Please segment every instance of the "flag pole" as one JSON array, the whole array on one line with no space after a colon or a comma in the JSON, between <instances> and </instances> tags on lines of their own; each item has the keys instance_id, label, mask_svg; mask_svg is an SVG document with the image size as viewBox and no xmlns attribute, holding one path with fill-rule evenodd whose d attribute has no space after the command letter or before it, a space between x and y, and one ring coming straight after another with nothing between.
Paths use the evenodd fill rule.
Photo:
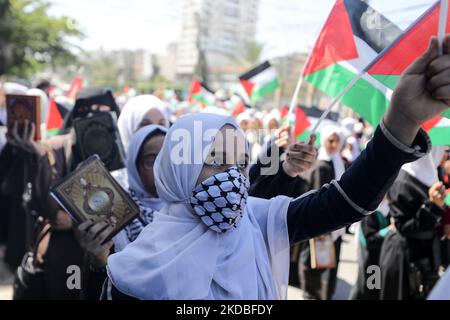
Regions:
<instances>
[{"instance_id":1,"label":"flag pole","mask_svg":"<svg viewBox=\"0 0 450 320\"><path fill-rule=\"evenodd\" d=\"M361 79L366 72L366 69L364 69L354 78L347 85L339 94L338 96L334 98L330 104L322 114L318 121L316 123L312 130L310 132L310 139L309 139L311 142L311 137L313 137L318 128L320 124L328 115L331 111L332 109L349 90L355 85L357 81Z\"/></svg>"},{"instance_id":2,"label":"flag pole","mask_svg":"<svg viewBox=\"0 0 450 320\"><path fill-rule=\"evenodd\" d=\"M443 46L445 38L448 14L448 0L440 0L440 12L439 17L438 34L439 50L439 54L442 55L444 54ZM433 155L430 153L428 156L429 162L431 163L432 167L432 169L435 165ZM437 171L438 170L433 170L434 176L434 177L438 183L439 181L439 177Z\"/></svg>"},{"instance_id":3,"label":"flag pole","mask_svg":"<svg viewBox=\"0 0 450 320\"><path fill-rule=\"evenodd\" d=\"M298 98L303 82L304 77L303 76L307 66L309 63L311 56L309 54L302 68L296 86L294 93L292 97L291 101L287 118L289 123L294 117L295 112L295 108L297 104Z\"/></svg>"},{"instance_id":4,"label":"flag pole","mask_svg":"<svg viewBox=\"0 0 450 320\"><path fill-rule=\"evenodd\" d=\"M439 23L438 30L439 50L441 56L443 53L443 43L445 38L447 22L448 8L448 0L440 0L440 8Z\"/></svg>"}]
</instances>

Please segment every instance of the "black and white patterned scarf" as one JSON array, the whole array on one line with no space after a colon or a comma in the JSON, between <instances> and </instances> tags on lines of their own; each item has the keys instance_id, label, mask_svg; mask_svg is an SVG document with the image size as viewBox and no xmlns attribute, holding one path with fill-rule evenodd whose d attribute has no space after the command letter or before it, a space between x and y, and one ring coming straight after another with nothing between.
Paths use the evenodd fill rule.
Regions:
<instances>
[{"instance_id":1,"label":"black and white patterned scarf","mask_svg":"<svg viewBox=\"0 0 450 320\"><path fill-rule=\"evenodd\" d=\"M140 209L140 213L139 217L133 220L125 227L125 231L128 239L132 243L138 236L145 227L146 226L153 221L153 215L155 211L153 209L143 206L139 199L136 195L135 191L129 189L129 193L134 202L138 205Z\"/></svg>"}]
</instances>

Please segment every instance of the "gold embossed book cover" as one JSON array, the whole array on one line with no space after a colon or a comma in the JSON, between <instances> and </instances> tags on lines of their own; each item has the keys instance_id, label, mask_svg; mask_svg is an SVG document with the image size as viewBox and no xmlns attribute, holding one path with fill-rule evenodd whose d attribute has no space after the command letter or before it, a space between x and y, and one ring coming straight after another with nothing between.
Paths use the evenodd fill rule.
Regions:
<instances>
[{"instance_id":1,"label":"gold embossed book cover","mask_svg":"<svg viewBox=\"0 0 450 320\"><path fill-rule=\"evenodd\" d=\"M76 222L81 223L89 219L93 219L94 221L107 220L114 228L113 232L108 237L108 241L133 219L137 217L139 213L139 208L110 174L101 161L98 156L94 155L81 164L79 168L51 189L51 196L71 215Z\"/></svg>"},{"instance_id":2,"label":"gold embossed book cover","mask_svg":"<svg viewBox=\"0 0 450 320\"><path fill-rule=\"evenodd\" d=\"M41 123L40 100L40 96L22 95L6 95L7 116L8 124L7 122L8 131L11 131L14 123L17 121L18 125L18 130L19 134L22 134L25 125L25 121L29 121L30 123L34 123L35 127L35 135L34 140L38 142L41 138L41 134L40 129Z\"/></svg>"}]
</instances>

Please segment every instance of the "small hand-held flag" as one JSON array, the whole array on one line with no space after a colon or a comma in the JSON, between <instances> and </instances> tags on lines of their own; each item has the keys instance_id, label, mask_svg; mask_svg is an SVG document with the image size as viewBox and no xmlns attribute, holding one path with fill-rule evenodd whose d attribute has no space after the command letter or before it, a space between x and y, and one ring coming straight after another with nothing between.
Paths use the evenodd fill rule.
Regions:
<instances>
[{"instance_id":1,"label":"small hand-held flag","mask_svg":"<svg viewBox=\"0 0 450 320\"><path fill-rule=\"evenodd\" d=\"M204 108L205 107L207 106L214 105L216 102L216 97L214 91L208 88L208 86L204 83L200 81L196 80L195 79L192 83L188 98L188 102L192 103L196 102L200 102Z\"/></svg>"},{"instance_id":2,"label":"small hand-held flag","mask_svg":"<svg viewBox=\"0 0 450 320\"><path fill-rule=\"evenodd\" d=\"M265 61L265 62L250 70L244 74L239 77L240 81L246 92L248 96L253 103L261 99L265 96L275 91L280 85L277 74L275 70L272 66L269 61Z\"/></svg>"}]
</instances>

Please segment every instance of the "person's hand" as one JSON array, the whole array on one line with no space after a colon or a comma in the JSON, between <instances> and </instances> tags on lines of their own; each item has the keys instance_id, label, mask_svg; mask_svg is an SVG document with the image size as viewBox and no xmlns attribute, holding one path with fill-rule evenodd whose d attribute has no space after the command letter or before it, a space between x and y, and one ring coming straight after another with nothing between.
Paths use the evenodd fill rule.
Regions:
<instances>
[{"instance_id":1,"label":"person's hand","mask_svg":"<svg viewBox=\"0 0 450 320\"><path fill-rule=\"evenodd\" d=\"M290 126L285 124L286 125L283 125L274 132L275 139L274 143L278 148L283 149L287 147L291 142L292 141L291 130Z\"/></svg>"},{"instance_id":2,"label":"person's hand","mask_svg":"<svg viewBox=\"0 0 450 320\"><path fill-rule=\"evenodd\" d=\"M22 134L19 134L18 129L18 123L16 120L14 123L11 132L7 132L6 137L8 143L28 153L34 154L40 156L45 155L45 151L40 144L34 141L35 131L36 129L34 123L31 123L26 119Z\"/></svg>"},{"instance_id":3,"label":"person's hand","mask_svg":"<svg viewBox=\"0 0 450 320\"><path fill-rule=\"evenodd\" d=\"M446 192L445 188L442 182L438 182L433 185L428 191L429 199L431 202L440 207L444 207L445 202Z\"/></svg>"},{"instance_id":4,"label":"person's hand","mask_svg":"<svg viewBox=\"0 0 450 320\"><path fill-rule=\"evenodd\" d=\"M296 177L302 173L307 171L312 168L315 162L317 156L317 152L313 145L313 144L296 143L289 146L286 155L286 160L283 162L282 167L284 171L288 176L292 177Z\"/></svg>"},{"instance_id":5,"label":"person's hand","mask_svg":"<svg viewBox=\"0 0 450 320\"><path fill-rule=\"evenodd\" d=\"M103 221L95 222L91 220L87 220L79 225L76 230L75 235L79 242L81 247L89 253L92 258L92 263L97 267L102 267L106 266L108 257L112 246L114 242L111 240L105 243L104 242L108 236L113 231L113 227L109 222Z\"/></svg>"},{"instance_id":6,"label":"person's hand","mask_svg":"<svg viewBox=\"0 0 450 320\"><path fill-rule=\"evenodd\" d=\"M387 128L398 140L407 145L412 145L414 139L423 123L439 115L450 106L450 35L447 35L444 41L444 54L439 57L438 42L436 36L431 39L428 50L419 58L404 72L392 97L391 104L384 118L384 122Z\"/></svg>"}]
</instances>

